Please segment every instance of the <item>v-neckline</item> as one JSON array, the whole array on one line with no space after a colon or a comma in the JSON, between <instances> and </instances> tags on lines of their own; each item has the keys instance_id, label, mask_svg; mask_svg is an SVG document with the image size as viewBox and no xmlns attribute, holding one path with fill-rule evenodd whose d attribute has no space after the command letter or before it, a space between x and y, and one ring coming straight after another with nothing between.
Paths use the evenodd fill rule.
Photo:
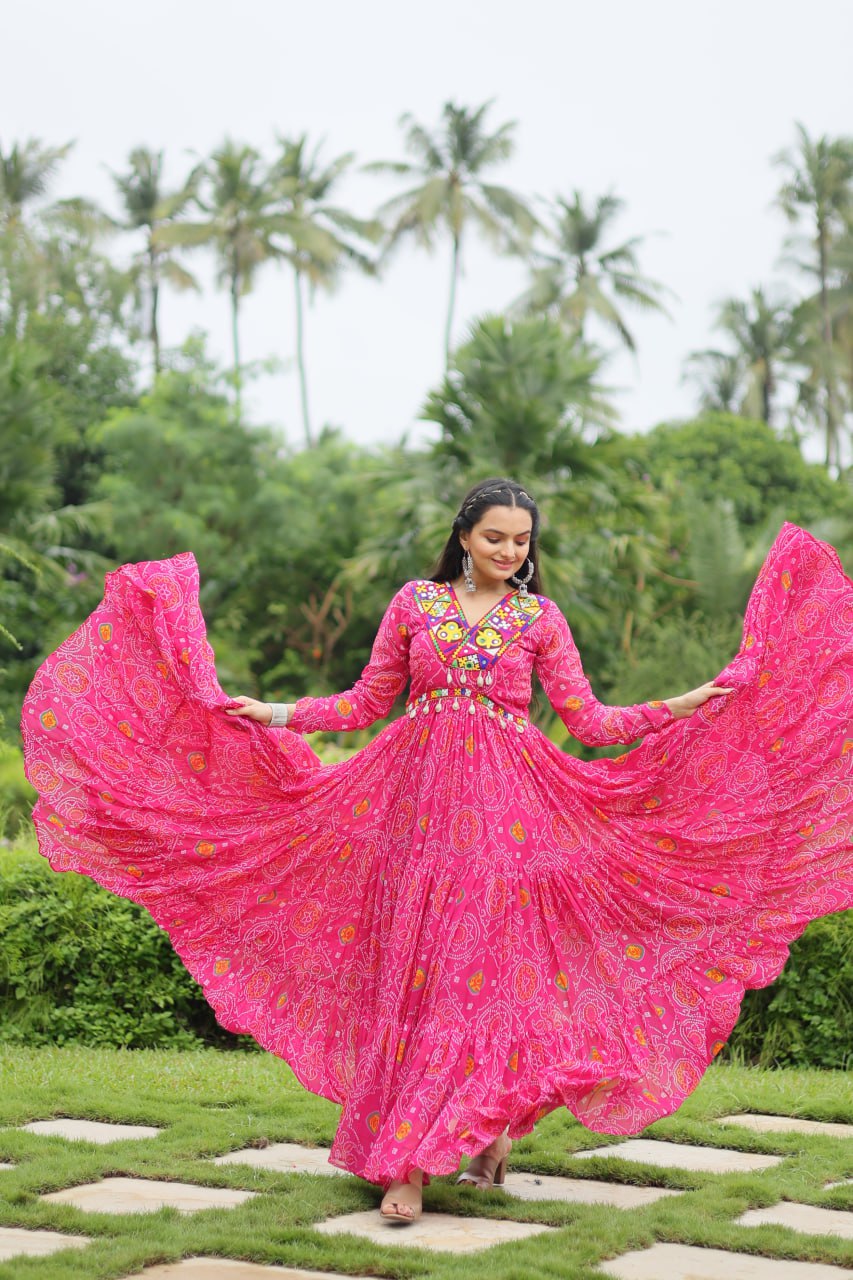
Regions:
<instances>
[{"instance_id":1,"label":"v-neckline","mask_svg":"<svg viewBox=\"0 0 853 1280\"><path fill-rule=\"evenodd\" d=\"M514 588L507 593L474 622L469 621L452 581L448 580L447 584L452 595L456 610L469 632L475 630L512 596L517 594L517 589Z\"/></svg>"}]
</instances>

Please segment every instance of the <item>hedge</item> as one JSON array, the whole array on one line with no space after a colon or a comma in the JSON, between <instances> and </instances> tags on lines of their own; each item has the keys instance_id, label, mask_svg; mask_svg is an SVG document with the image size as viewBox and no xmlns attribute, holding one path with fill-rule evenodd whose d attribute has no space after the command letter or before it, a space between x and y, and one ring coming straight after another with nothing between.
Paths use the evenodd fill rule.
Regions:
<instances>
[{"instance_id":1,"label":"hedge","mask_svg":"<svg viewBox=\"0 0 853 1280\"><path fill-rule=\"evenodd\" d=\"M33 1045L76 1043L107 1046L192 1048L206 1043L220 1047L255 1044L247 1037L236 1037L219 1027L200 990L174 952L166 935L143 909L104 890L87 878L71 873L54 873L45 859L32 849L0 850L0 1042Z\"/></svg>"}]
</instances>

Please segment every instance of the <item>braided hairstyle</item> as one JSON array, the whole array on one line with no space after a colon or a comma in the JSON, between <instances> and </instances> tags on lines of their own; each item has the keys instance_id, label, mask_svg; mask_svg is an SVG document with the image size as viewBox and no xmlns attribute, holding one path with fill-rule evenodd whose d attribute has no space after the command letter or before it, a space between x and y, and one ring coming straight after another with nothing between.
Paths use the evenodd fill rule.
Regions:
<instances>
[{"instance_id":1,"label":"braided hairstyle","mask_svg":"<svg viewBox=\"0 0 853 1280\"><path fill-rule=\"evenodd\" d=\"M459 539L459 531L470 531L481 519L487 510L496 506L524 509L530 513L532 521L528 558L532 561L534 572L527 586L530 592L538 594L542 591L538 557L539 511L533 498L517 482L499 477L495 477L481 481L472 487L465 496L453 521L451 533L434 568L429 580L442 583L455 580L461 577L463 549Z\"/></svg>"}]
</instances>

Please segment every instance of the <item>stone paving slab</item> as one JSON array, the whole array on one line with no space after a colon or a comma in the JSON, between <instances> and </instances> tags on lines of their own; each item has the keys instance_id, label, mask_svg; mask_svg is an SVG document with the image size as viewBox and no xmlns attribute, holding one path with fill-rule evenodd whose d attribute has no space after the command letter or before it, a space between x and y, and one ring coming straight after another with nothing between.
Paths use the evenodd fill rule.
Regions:
<instances>
[{"instance_id":1,"label":"stone paving slab","mask_svg":"<svg viewBox=\"0 0 853 1280\"><path fill-rule=\"evenodd\" d=\"M780 1163L784 1157L744 1152L722 1148L703 1147L646 1139L630 1139L624 1142L573 1153L573 1158L609 1157L642 1162L670 1168L679 1168L694 1171L721 1173L754 1171L771 1167Z\"/></svg>"},{"instance_id":2,"label":"stone paving slab","mask_svg":"<svg viewBox=\"0 0 853 1280\"><path fill-rule=\"evenodd\" d=\"M662 1198L681 1195L682 1191L665 1188L636 1186L588 1179L576 1179L521 1172L517 1173L507 1172L504 1189L507 1193L523 1200L534 1201L542 1200L581 1203L604 1203L614 1207L627 1209L642 1207Z\"/></svg>"},{"instance_id":3,"label":"stone paving slab","mask_svg":"<svg viewBox=\"0 0 853 1280\"><path fill-rule=\"evenodd\" d=\"M82 1140L98 1144L107 1144L123 1140L153 1137L161 1132L161 1128L144 1125L130 1125L92 1121L83 1119L58 1118L53 1120L33 1122L20 1127L25 1131L46 1136L57 1136L70 1140L78 1141Z\"/></svg>"},{"instance_id":4,"label":"stone paving slab","mask_svg":"<svg viewBox=\"0 0 853 1280\"><path fill-rule=\"evenodd\" d=\"M178 1263L165 1264L145 1269L140 1273L134 1273L142 1280L356 1280L351 1276L346 1276L339 1273L309 1271L285 1267L258 1264L244 1261L205 1257L185 1259ZM376 1280L376 1277L362 1276L357 1280Z\"/></svg>"},{"instance_id":5,"label":"stone paving slab","mask_svg":"<svg viewBox=\"0 0 853 1280\"><path fill-rule=\"evenodd\" d=\"M718 1118L715 1123L736 1125L758 1132L793 1132L824 1135L841 1138L853 1138L853 1124L848 1124L833 1122L822 1122L795 1117L749 1113L742 1113Z\"/></svg>"},{"instance_id":6,"label":"stone paving slab","mask_svg":"<svg viewBox=\"0 0 853 1280\"><path fill-rule=\"evenodd\" d=\"M515 1222L506 1220L458 1217L447 1214L425 1212L420 1220L411 1224L397 1224L381 1221L377 1209L334 1217L317 1224L315 1229L326 1234L352 1234L380 1244L422 1248L435 1251L446 1251L458 1254L484 1250L499 1244L517 1241L556 1229L540 1224Z\"/></svg>"},{"instance_id":7,"label":"stone paving slab","mask_svg":"<svg viewBox=\"0 0 853 1280\"><path fill-rule=\"evenodd\" d=\"M273 1143L264 1148L246 1148L213 1158L212 1163L217 1165L240 1164L269 1169L281 1172L291 1172L346 1176L345 1171L328 1164L329 1149L323 1148L312 1148L289 1142Z\"/></svg>"},{"instance_id":8,"label":"stone paving slab","mask_svg":"<svg viewBox=\"0 0 853 1280\"><path fill-rule=\"evenodd\" d=\"M846 1239L853 1239L853 1212L819 1207L800 1203L783 1201L771 1207L748 1210L735 1220L737 1225L754 1226L769 1224L785 1226L799 1232L839 1236Z\"/></svg>"},{"instance_id":9,"label":"stone paving slab","mask_svg":"<svg viewBox=\"0 0 853 1280\"><path fill-rule=\"evenodd\" d=\"M617 1280L728 1280L846 1280L850 1280L850 1269L831 1265L774 1259L720 1250L673 1244L658 1244L648 1249L629 1253L617 1259L599 1265L602 1274Z\"/></svg>"},{"instance_id":10,"label":"stone paving slab","mask_svg":"<svg viewBox=\"0 0 853 1280\"><path fill-rule=\"evenodd\" d=\"M44 1195L39 1198L50 1203L70 1204L87 1212L118 1214L150 1212L166 1207L172 1207L182 1213L191 1213L211 1208L232 1208L256 1196L254 1192L227 1188L215 1188L183 1183L126 1177L109 1177L94 1183L84 1184Z\"/></svg>"},{"instance_id":11,"label":"stone paving slab","mask_svg":"<svg viewBox=\"0 0 853 1280\"><path fill-rule=\"evenodd\" d=\"M0 1162L0 1171L11 1170L15 1168L15 1164L4 1162Z\"/></svg>"},{"instance_id":12,"label":"stone paving slab","mask_svg":"<svg viewBox=\"0 0 853 1280\"><path fill-rule=\"evenodd\" d=\"M825 1186L824 1190L832 1189L841 1186L853 1186L853 1179L845 1179L843 1180L830 1182Z\"/></svg>"},{"instance_id":13,"label":"stone paving slab","mask_svg":"<svg viewBox=\"0 0 853 1280\"><path fill-rule=\"evenodd\" d=\"M44 1230L31 1230L20 1228L0 1227L0 1262L19 1256L45 1256L67 1248L82 1248L90 1243L90 1238L84 1236L63 1234L57 1232Z\"/></svg>"}]
</instances>

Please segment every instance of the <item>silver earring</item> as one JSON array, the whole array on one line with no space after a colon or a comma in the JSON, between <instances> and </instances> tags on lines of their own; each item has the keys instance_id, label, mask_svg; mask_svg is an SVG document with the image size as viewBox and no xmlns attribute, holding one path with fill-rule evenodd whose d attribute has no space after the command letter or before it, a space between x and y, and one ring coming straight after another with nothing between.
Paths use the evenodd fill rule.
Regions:
<instances>
[{"instance_id":1,"label":"silver earring","mask_svg":"<svg viewBox=\"0 0 853 1280\"><path fill-rule=\"evenodd\" d=\"M534 572L534 566L532 560L526 560L528 570L525 578L520 578L515 575L511 576L510 581L514 583L518 588L518 594L525 598L528 594L527 584L532 579Z\"/></svg>"},{"instance_id":2,"label":"silver earring","mask_svg":"<svg viewBox=\"0 0 853 1280\"><path fill-rule=\"evenodd\" d=\"M469 550L463 554L462 561L463 576L465 580L466 590L470 593L476 592L476 585L473 578L473 558Z\"/></svg>"}]
</instances>

